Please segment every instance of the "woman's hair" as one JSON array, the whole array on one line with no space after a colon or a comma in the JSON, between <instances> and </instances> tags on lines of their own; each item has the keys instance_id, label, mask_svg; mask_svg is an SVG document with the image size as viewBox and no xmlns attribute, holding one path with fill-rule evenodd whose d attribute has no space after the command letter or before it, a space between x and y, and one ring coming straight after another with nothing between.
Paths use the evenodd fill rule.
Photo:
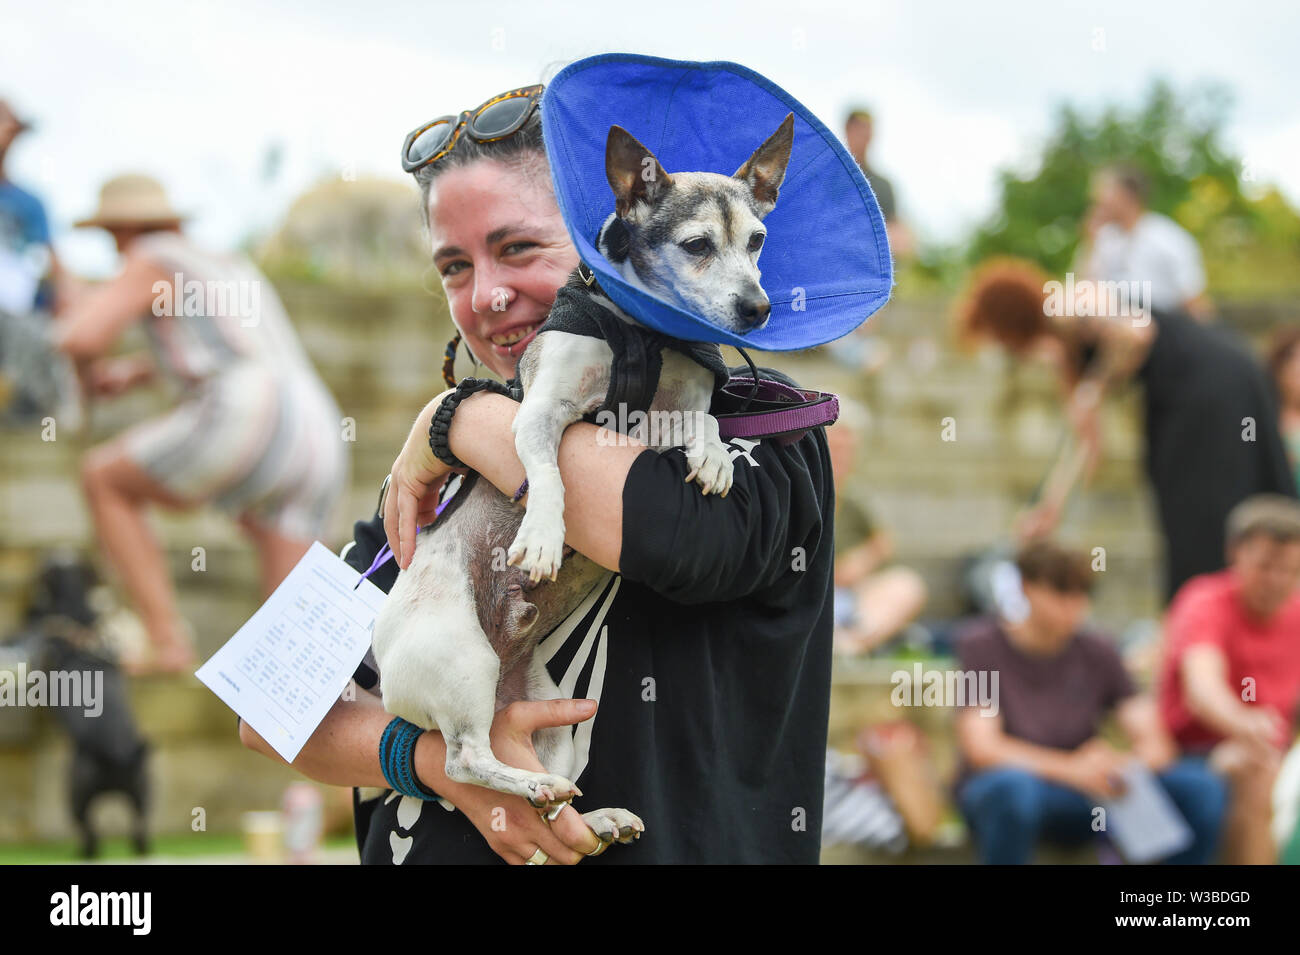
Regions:
<instances>
[{"instance_id":1,"label":"woman's hair","mask_svg":"<svg viewBox=\"0 0 1300 955\"><path fill-rule=\"evenodd\" d=\"M1054 336L1061 346L1064 364L1062 369L1067 385L1072 388L1098 354L1099 345L1094 333L1089 333L1081 323L1061 324L1050 320L1045 309L1049 277L1046 272L1030 261L1013 258L998 258L987 261L974 271L968 290L959 303L956 318L959 343L966 347L990 338L1017 354L1043 336Z\"/></svg>"},{"instance_id":2,"label":"woman's hair","mask_svg":"<svg viewBox=\"0 0 1300 955\"><path fill-rule=\"evenodd\" d=\"M427 228L429 194L433 181L440 175L452 169L465 167L482 160L492 160L506 164L523 178L543 181L547 189L552 188L543 139L540 110L535 110L522 128L515 133L502 139L484 143L477 142L462 130L453 149L439 160L416 170L413 174L420 189L422 218ZM442 373L445 382L452 388L455 384L454 368L457 350L463 338L458 325L457 332L445 349ZM477 366L479 360L466 344L465 348Z\"/></svg>"},{"instance_id":3,"label":"woman's hair","mask_svg":"<svg viewBox=\"0 0 1300 955\"><path fill-rule=\"evenodd\" d=\"M977 268L972 275L969 288L959 304L957 315L958 334L963 343L969 345L981 339L992 338L1015 352L1020 350L1051 329L1044 311L1046 273L1032 262L1013 258L997 258L986 262Z\"/></svg>"},{"instance_id":4,"label":"woman's hair","mask_svg":"<svg viewBox=\"0 0 1300 955\"><path fill-rule=\"evenodd\" d=\"M473 140L463 129L453 149L436 162L416 170L413 174L420 188L423 214L427 223L429 192L434 179L451 169L464 167L481 160L494 160L511 166L519 175L529 178L540 178L550 189L550 177L543 140L540 110L535 110L523 127L517 132L503 139L482 143Z\"/></svg>"}]
</instances>

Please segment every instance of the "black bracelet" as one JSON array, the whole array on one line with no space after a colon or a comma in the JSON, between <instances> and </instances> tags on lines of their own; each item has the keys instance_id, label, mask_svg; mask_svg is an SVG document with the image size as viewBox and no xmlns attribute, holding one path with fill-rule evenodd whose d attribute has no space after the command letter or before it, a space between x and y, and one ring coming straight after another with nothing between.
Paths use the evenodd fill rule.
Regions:
<instances>
[{"instance_id":1,"label":"black bracelet","mask_svg":"<svg viewBox=\"0 0 1300 955\"><path fill-rule=\"evenodd\" d=\"M455 411L460 402L471 394L481 391L488 391L514 398L512 389L494 380L468 377L461 380L454 391L442 401L432 418L429 433L429 442L432 453L442 462L452 468L463 468L468 467L451 452L448 442L448 430Z\"/></svg>"}]
</instances>

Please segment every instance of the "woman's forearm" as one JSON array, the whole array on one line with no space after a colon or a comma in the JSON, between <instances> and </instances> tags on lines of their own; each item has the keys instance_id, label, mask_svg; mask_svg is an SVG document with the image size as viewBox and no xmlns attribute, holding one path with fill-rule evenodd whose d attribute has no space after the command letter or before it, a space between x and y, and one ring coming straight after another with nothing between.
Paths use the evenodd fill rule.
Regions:
<instances>
[{"instance_id":1,"label":"woman's forearm","mask_svg":"<svg viewBox=\"0 0 1300 955\"><path fill-rule=\"evenodd\" d=\"M559 447L558 462L562 480L566 488L564 516L567 543L584 555L609 570L618 571L622 544L622 491L633 462L647 449L643 444L585 422L577 422L566 429ZM460 402L447 435L453 454L503 493L512 496L525 478L525 470L516 453L512 426L519 404L504 396L481 391Z\"/></svg>"},{"instance_id":2,"label":"woman's forearm","mask_svg":"<svg viewBox=\"0 0 1300 955\"><path fill-rule=\"evenodd\" d=\"M384 708L378 697L357 689L355 700L338 700L292 762L288 763L258 734L246 723L240 723L240 738L245 746L293 768L308 778L331 785L388 788L379 760L379 744L384 730L393 718ZM416 745L416 770L424 785L448 799L457 785L445 777L445 746L441 733L431 731L421 734Z\"/></svg>"}]
</instances>

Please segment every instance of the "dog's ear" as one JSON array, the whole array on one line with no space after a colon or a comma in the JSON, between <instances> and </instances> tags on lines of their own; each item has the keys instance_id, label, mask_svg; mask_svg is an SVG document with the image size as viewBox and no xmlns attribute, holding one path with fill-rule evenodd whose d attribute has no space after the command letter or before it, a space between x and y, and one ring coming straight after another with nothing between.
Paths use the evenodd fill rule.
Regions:
<instances>
[{"instance_id":1,"label":"dog's ear","mask_svg":"<svg viewBox=\"0 0 1300 955\"><path fill-rule=\"evenodd\" d=\"M616 199L616 214L624 219L637 203L654 204L665 189L673 185L672 179L663 169L654 155L634 137L619 125L612 125L607 139L606 162L606 175Z\"/></svg>"},{"instance_id":2,"label":"dog's ear","mask_svg":"<svg viewBox=\"0 0 1300 955\"><path fill-rule=\"evenodd\" d=\"M776 130L732 176L748 185L759 206L759 219L764 218L775 206L791 154L793 139L793 113L789 113Z\"/></svg>"}]
</instances>

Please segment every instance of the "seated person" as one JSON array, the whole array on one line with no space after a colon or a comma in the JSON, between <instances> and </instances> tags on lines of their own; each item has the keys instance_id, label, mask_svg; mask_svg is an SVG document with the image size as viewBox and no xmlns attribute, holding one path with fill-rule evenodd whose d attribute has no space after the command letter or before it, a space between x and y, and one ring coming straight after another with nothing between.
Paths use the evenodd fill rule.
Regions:
<instances>
[{"instance_id":1,"label":"seated person","mask_svg":"<svg viewBox=\"0 0 1300 955\"><path fill-rule=\"evenodd\" d=\"M902 566L884 566L893 555L893 542L888 532L878 526L850 479L853 473L859 434L870 420L864 407L842 398L840 420L826 431L836 488L834 544L835 623L834 638L836 651L845 654L867 653L879 647L914 621L924 608L927 598L926 584L916 571Z\"/></svg>"},{"instance_id":2,"label":"seated person","mask_svg":"<svg viewBox=\"0 0 1300 955\"><path fill-rule=\"evenodd\" d=\"M1177 594L1166 619L1164 659L1161 672L1160 710L1170 733L1186 753L1209 757L1209 764L1228 778L1230 789L1230 806L1224 833L1224 860L1236 864L1271 864L1278 854L1270 832L1272 813L1271 795L1281 760L1294 735L1294 719L1300 692L1300 503L1277 494L1249 497L1230 513L1227 526L1229 568L1190 579Z\"/></svg>"},{"instance_id":3,"label":"seated person","mask_svg":"<svg viewBox=\"0 0 1300 955\"><path fill-rule=\"evenodd\" d=\"M1195 835L1191 846L1165 861L1192 865L1208 861L1214 852L1226 800L1226 787L1200 760L1175 761L1176 749L1162 726L1154 703L1136 690L1115 647L1105 636L1081 628L1089 610L1092 575L1086 556L1043 540L1026 545L1016 558L1027 608L1021 620L989 618L975 622L957 637L956 649L962 670L998 673L993 706L986 711L974 700L958 712L957 731L962 766L956 786L957 801L975 839L980 860L991 865L1028 863L1039 839L1065 845L1086 843L1093 835L1094 808L1121 793L1118 775L1127 761L1137 757L1153 771ZM1113 712L1133 752L1119 752L1097 735L1104 718Z\"/></svg>"}]
</instances>

